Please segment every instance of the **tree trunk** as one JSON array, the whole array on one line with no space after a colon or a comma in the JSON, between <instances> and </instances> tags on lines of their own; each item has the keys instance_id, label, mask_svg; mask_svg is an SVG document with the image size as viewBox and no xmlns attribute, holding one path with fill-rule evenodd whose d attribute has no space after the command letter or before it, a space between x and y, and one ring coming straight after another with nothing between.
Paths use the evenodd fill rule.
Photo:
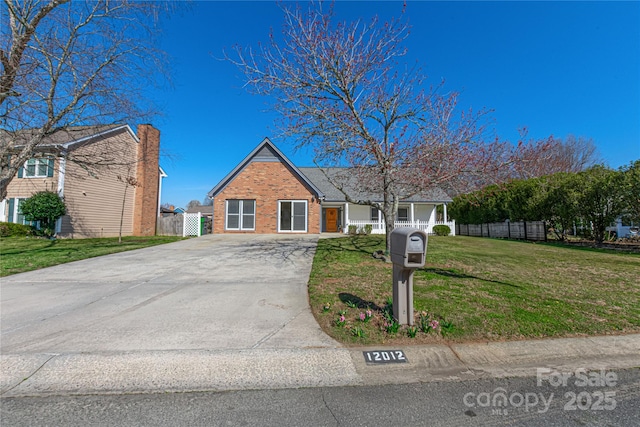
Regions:
<instances>
[{"instance_id":1,"label":"tree trunk","mask_svg":"<svg viewBox=\"0 0 640 427\"><path fill-rule=\"evenodd\" d=\"M392 216L393 215L387 215L385 212L384 216L385 222L385 235L386 243L385 254L388 255L390 254L390 235L393 230L394 222Z\"/></svg>"},{"instance_id":2,"label":"tree trunk","mask_svg":"<svg viewBox=\"0 0 640 427\"><path fill-rule=\"evenodd\" d=\"M391 244L390 235L394 228L395 222L395 214L397 211L397 206L398 202L394 199L393 203L387 199L383 204L383 210L382 208L385 224L385 229L386 245L385 254L388 255L390 254Z\"/></svg>"},{"instance_id":3,"label":"tree trunk","mask_svg":"<svg viewBox=\"0 0 640 427\"><path fill-rule=\"evenodd\" d=\"M120 223L119 232L118 243L121 244L122 242L122 235L123 221L125 208L127 191L129 185L125 181L125 186L122 205Z\"/></svg>"}]
</instances>

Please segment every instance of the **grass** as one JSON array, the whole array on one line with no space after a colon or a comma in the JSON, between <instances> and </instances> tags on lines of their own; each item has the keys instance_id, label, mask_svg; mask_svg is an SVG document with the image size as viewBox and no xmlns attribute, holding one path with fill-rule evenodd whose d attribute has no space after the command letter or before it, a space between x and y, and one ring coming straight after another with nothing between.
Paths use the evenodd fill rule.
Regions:
<instances>
[{"instance_id":1,"label":"grass","mask_svg":"<svg viewBox=\"0 0 640 427\"><path fill-rule=\"evenodd\" d=\"M640 254L624 253L609 250L590 250L559 245L467 237L430 237L425 268L417 270L414 275L414 309L418 326L420 313L426 312L429 320L437 319L446 338L453 341L504 340L612 334L640 332ZM376 250L385 248L383 236L357 236L334 239L320 239L309 282L310 305L322 329L336 339L347 344L375 344L428 343L442 340L442 333L417 333L413 339L409 336L416 331L401 328L396 334L386 332L384 314L392 300L392 266L375 259L370 255ZM369 307L374 315L368 322L361 322L358 315ZM346 323L338 327L336 321L342 313Z\"/></svg>"},{"instance_id":2,"label":"grass","mask_svg":"<svg viewBox=\"0 0 640 427\"><path fill-rule=\"evenodd\" d=\"M182 239L182 237L164 236L156 236L152 237L124 237L122 243L118 244L118 238L74 239L65 239L51 240L39 238L13 237L0 238L0 277L47 267L88 258L173 242Z\"/></svg>"}]
</instances>

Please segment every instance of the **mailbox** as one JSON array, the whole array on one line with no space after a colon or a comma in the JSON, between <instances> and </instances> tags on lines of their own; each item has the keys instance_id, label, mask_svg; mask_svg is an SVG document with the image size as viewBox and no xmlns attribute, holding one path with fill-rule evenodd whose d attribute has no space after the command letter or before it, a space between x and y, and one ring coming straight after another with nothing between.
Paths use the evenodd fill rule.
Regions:
<instances>
[{"instance_id":1,"label":"mailbox","mask_svg":"<svg viewBox=\"0 0 640 427\"><path fill-rule=\"evenodd\" d=\"M392 262L406 268L419 268L424 267L427 247L427 234L423 231L415 228L405 227L394 229L391 234L391 244L390 253Z\"/></svg>"},{"instance_id":2,"label":"mailbox","mask_svg":"<svg viewBox=\"0 0 640 427\"><path fill-rule=\"evenodd\" d=\"M413 302L413 273L416 268L424 267L427 247L427 235L424 231L414 228L402 227L393 230L390 236L390 253L393 266L393 314L395 319L402 325L414 325Z\"/></svg>"}]
</instances>

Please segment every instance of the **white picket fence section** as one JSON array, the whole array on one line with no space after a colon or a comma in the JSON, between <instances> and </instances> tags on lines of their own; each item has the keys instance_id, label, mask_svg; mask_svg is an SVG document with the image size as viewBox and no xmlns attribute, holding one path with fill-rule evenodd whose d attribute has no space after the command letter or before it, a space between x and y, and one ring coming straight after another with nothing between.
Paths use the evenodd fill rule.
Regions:
<instances>
[{"instance_id":1,"label":"white picket fence section","mask_svg":"<svg viewBox=\"0 0 640 427\"><path fill-rule=\"evenodd\" d=\"M450 227L451 231L451 235L455 235L455 220L449 221L437 221L433 222L416 220L414 221L394 221L394 228L405 227L414 227L423 230L428 234L433 234L433 227L436 225L446 225ZM383 222L360 220L349 220L344 232L348 232L348 227L351 225L356 226L358 231L364 230L366 225L371 225L372 229L371 234L385 234L385 225Z\"/></svg>"},{"instance_id":2,"label":"white picket fence section","mask_svg":"<svg viewBox=\"0 0 640 427\"><path fill-rule=\"evenodd\" d=\"M201 235L201 213L186 213L182 215L184 215L183 229L183 237L191 236L195 236L200 237Z\"/></svg>"}]
</instances>

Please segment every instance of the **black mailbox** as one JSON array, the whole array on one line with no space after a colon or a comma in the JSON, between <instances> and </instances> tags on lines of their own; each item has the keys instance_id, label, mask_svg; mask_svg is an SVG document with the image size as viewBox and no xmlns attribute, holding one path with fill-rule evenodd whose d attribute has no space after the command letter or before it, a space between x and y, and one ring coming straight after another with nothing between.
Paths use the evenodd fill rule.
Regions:
<instances>
[{"instance_id":1,"label":"black mailbox","mask_svg":"<svg viewBox=\"0 0 640 427\"><path fill-rule=\"evenodd\" d=\"M419 268L424 267L425 262L428 238L426 232L415 228L405 227L394 229L391 234L391 254L390 252L392 262L405 268Z\"/></svg>"}]
</instances>

